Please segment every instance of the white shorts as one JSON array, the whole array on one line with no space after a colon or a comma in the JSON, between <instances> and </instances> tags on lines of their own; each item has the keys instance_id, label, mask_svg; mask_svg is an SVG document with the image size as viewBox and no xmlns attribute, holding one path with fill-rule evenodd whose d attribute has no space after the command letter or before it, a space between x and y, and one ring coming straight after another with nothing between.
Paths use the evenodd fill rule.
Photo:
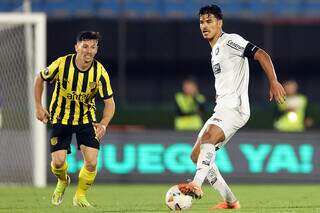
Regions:
<instances>
[{"instance_id":1,"label":"white shorts","mask_svg":"<svg viewBox=\"0 0 320 213\"><path fill-rule=\"evenodd\" d=\"M225 138L225 140L220 143L216 144L216 148L220 148L226 144L237 131L239 129L245 125L248 120L250 116L249 115L241 114L239 111L225 108L226 109L220 109L215 112L206 122L202 128L198 135L198 137L202 137L204 133L208 126L208 125L213 124L219 127L223 130Z\"/></svg>"}]
</instances>

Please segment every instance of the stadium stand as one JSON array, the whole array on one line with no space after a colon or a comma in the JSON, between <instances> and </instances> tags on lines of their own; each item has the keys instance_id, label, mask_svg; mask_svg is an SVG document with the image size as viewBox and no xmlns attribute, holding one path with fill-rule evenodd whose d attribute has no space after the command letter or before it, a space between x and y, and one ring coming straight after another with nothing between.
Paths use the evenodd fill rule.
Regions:
<instances>
[{"instance_id":1,"label":"stadium stand","mask_svg":"<svg viewBox=\"0 0 320 213\"><path fill-rule=\"evenodd\" d=\"M304 15L311 16L319 16L320 8L320 1L318 0L305 0L303 5L302 6L302 10Z\"/></svg>"},{"instance_id":2,"label":"stadium stand","mask_svg":"<svg viewBox=\"0 0 320 213\"><path fill-rule=\"evenodd\" d=\"M115 16L120 13L120 8L121 6L117 0L95 0L97 7L97 9L96 14L100 16Z\"/></svg>"},{"instance_id":3,"label":"stadium stand","mask_svg":"<svg viewBox=\"0 0 320 213\"><path fill-rule=\"evenodd\" d=\"M125 0L124 3L124 9L127 15L136 17L137 16L151 17L155 16L159 16L161 12L161 1L140 0Z\"/></svg>"},{"instance_id":4,"label":"stadium stand","mask_svg":"<svg viewBox=\"0 0 320 213\"><path fill-rule=\"evenodd\" d=\"M118 16L122 12L130 17L176 17L191 18L196 16L198 7L212 3L212 1L206 0L190 0L186 1L182 0L90 0L32 0L32 7L33 11L40 11L45 12L50 16L112 16ZM272 14L273 17L294 17L300 15L318 17L320 16L320 0L244 0L218 0L214 2L222 7L226 16L243 16L241 15L253 16L260 15L260 16ZM22 4L23 0L0 0L0 11L7 12L14 11L18 11L22 9Z\"/></svg>"}]
</instances>

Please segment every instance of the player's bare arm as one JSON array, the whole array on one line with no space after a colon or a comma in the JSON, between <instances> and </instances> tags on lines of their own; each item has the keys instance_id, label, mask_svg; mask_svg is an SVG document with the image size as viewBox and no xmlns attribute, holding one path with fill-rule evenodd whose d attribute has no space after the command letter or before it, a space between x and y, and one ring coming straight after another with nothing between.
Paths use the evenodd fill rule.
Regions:
<instances>
[{"instance_id":1,"label":"player's bare arm","mask_svg":"<svg viewBox=\"0 0 320 213\"><path fill-rule=\"evenodd\" d=\"M35 79L34 93L35 99L36 114L36 118L40 121L46 124L49 120L50 119L50 115L46 109L42 106L42 100L41 102L43 90L43 82L44 82L40 75L41 74L38 74Z\"/></svg>"},{"instance_id":2,"label":"player's bare arm","mask_svg":"<svg viewBox=\"0 0 320 213\"><path fill-rule=\"evenodd\" d=\"M104 100L104 106L103 117L99 123L95 123L93 124L96 130L96 136L100 139L105 135L106 131L106 129L114 114L115 110L115 103L113 98L111 96L111 98Z\"/></svg>"},{"instance_id":3,"label":"player's bare arm","mask_svg":"<svg viewBox=\"0 0 320 213\"><path fill-rule=\"evenodd\" d=\"M265 73L267 77L269 82L270 90L269 92L270 98L269 100L275 99L276 102L282 104L285 100L285 91L281 84L278 82L276 74L273 65L272 61L270 57L264 50L260 49L258 49L255 54L254 57L255 60L258 60Z\"/></svg>"}]
</instances>

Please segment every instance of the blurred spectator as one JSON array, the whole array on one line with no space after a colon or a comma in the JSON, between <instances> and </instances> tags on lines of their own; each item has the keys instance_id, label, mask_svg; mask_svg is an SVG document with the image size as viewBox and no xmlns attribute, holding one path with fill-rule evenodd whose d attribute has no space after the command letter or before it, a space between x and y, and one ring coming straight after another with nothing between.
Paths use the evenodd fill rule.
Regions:
<instances>
[{"instance_id":1,"label":"blurred spectator","mask_svg":"<svg viewBox=\"0 0 320 213\"><path fill-rule=\"evenodd\" d=\"M284 83L284 88L286 92L286 100L284 104L277 104L277 113L276 120L274 124L275 129L282 132L300 132L304 131L306 126L311 126L313 122L311 118L305 119L306 115L307 101L306 95L298 94L298 83L294 80L289 80Z\"/></svg>"},{"instance_id":2,"label":"blurred spectator","mask_svg":"<svg viewBox=\"0 0 320 213\"><path fill-rule=\"evenodd\" d=\"M202 116L204 112L205 97L201 94L200 94L198 90L198 86L194 78L188 78L183 81L182 88L183 91L175 94L176 115L175 118L175 129L179 131L188 131L186 130L194 131L199 130L203 125L203 121Z\"/></svg>"}]
</instances>

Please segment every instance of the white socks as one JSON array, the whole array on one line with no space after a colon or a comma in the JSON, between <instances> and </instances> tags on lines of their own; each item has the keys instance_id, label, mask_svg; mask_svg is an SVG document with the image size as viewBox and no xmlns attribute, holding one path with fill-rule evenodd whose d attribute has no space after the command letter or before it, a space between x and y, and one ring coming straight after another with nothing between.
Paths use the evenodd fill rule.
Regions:
<instances>
[{"instance_id":1,"label":"white socks","mask_svg":"<svg viewBox=\"0 0 320 213\"><path fill-rule=\"evenodd\" d=\"M227 203L232 203L238 200L236 198L229 187L221 175L217 167L213 161L210 166L209 173L208 171L207 179L214 189L216 189Z\"/></svg>"},{"instance_id":2,"label":"white socks","mask_svg":"<svg viewBox=\"0 0 320 213\"><path fill-rule=\"evenodd\" d=\"M200 187L201 187L206 177L213 188L217 190L226 202L231 203L232 203L238 200L236 198L229 187L221 175L217 167L214 162L216 153L215 152L215 146L211 144L207 143L200 145L200 153L197 162L197 169L193 182L199 186Z\"/></svg>"},{"instance_id":3,"label":"white socks","mask_svg":"<svg viewBox=\"0 0 320 213\"><path fill-rule=\"evenodd\" d=\"M202 185L202 184L207 176L210 168L210 166L213 162L215 158L215 146L209 143L205 143L200 145L200 153L197 162L197 169L193 182L195 182L200 188Z\"/></svg>"}]
</instances>

